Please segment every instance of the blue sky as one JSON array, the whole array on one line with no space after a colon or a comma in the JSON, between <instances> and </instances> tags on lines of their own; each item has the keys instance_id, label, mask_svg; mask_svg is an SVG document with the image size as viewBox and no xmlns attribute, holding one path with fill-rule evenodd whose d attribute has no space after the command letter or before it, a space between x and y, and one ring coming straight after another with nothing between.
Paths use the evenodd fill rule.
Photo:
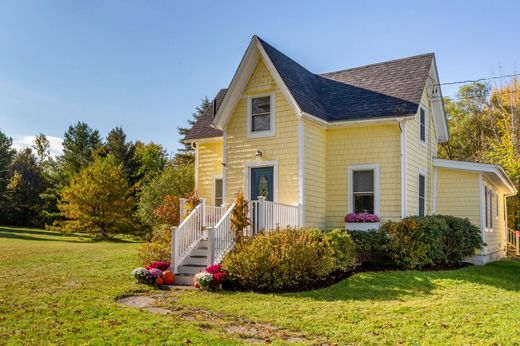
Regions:
<instances>
[{"instance_id":1,"label":"blue sky","mask_svg":"<svg viewBox=\"0 0 520 346\"><path fill-rule=\"evenodd\" d=\"M123 126L131 140L139 139L163 144L171 151L178 149L176 127L184 125L203 96L213 97L220 88L227 87L252 35L256 34L312 71L325 72L428 52L436 52L441 82L448 82L514 73L520 62L520 33L517 24L520 2L510 1L295 1L85 1L1 0L0 5L0 129L14 138L19 146L30 141L30 136L41 132L54 138L55 149L59 150L59 139L70 124L79 120L85 121L105 135L113 126ZM456 88L444 88L444 94L454 94Z\"/></svg>"}]
</instances>

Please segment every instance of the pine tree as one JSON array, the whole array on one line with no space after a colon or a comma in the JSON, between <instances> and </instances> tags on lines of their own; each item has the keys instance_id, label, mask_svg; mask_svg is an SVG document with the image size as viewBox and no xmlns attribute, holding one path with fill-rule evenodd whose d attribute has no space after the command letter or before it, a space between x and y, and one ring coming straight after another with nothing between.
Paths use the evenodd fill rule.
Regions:
<instances>
[{"instance_id":1,"label":"pine tree","mask_svg":"<svg viewBox=\"0 0 520 346\"><path fill-rule=\"evenodd\" d=\"M210 101L206 95L205 97L201 99L201 104L195 108L195 111L192 115L191 119L188 120L188 127L178 127L177 131L180 136L179 142L183 147L177 151L179 152L176 155L176 161L180 163L189 163L194 162L194 151L190 144L185 144L184 139L190 131L192 127L200 117L210 105Z\"/></svg>"}]
</instances>

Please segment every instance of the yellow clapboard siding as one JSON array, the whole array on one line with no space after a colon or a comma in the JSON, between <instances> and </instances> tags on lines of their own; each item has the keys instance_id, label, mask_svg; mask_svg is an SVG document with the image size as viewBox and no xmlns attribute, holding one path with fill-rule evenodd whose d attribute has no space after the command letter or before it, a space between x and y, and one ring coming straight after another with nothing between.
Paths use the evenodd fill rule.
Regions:
<instances>
[{"instance_id":1,"label":"yellow clapboard siding","mask_svg":"<svg viewBox=\"0 0 520 346\"><path fill-rule=\"evenodd\" d=\"M482 181L498 196L498 204L496 198L492 202L492 221L493 225L492 229L486 229L484 233L484 241L487 245L485 249L486 253L491 253L496 251L505 249L506 245L506 233L505 235L506 228L504 208L504 193L493 184L488 178L484 176Z\"/></svg>"},{"instance_id":2,"label":"yellow clapboard siding","mask_svg":"<svg viewBox=\"0 0 520 346\"><path fill-rule=\"evenodd\" d=\"M451 215L460 217L467 218L475 225L480 227L480 192L479 173L445 169L443 168L437 168L437 214Z\"/></svg>"},{"instance_id":3,"label":"yellow clapboard siding","mask_svg":"<svg viewBox=\"0 0 520 346\"><path fill-rule=\"evenodd\" d=\"M399 125L389 125L358 126L349 128L327 130L326 151L326 205L327 227L344 227L343 219L348 210L348 166L354 164L380 164L381 211L379 215L383 221L392 219L396 220L400 218L401 177L400 172L400 132Z\"/></svg>"},{"instance_id":4,"label":"yellow clapboard siding","mask_svg":"<svg viewBox=\"0 0 520 346\"><path fill-rule=\"evenodd\" d=\"M226 126L227 156L226 172L227 182L227 202L232 202L237 191L244 191L245 176L244 163L249 162L258 162L254 154L259 150L263 152L262 161L278 161L278 195L274 198L279 202L297 205L299 192L298 165L298 122L297 118L262 60L260 60L248 82L243 95L237 104ZM275 134L271 137L253 139L247 137L247 96L275 92Z\"/></svg>"},{"instance_id":5,"label":"yellow clapboard siding","mask_svg":"<svg viewBox=\"0 0 520 346\"><path fill-rule=\"evenodd\" d=\"M208 203L212 206L214 203L213 188L213 177L222 177L223 168L221 164L223 160L223 144L222 140L217 142L206 143L202 142L197 143L198 148L197 180L197 191L200 197L206 198Z\"/></svg>"}]
</instances>

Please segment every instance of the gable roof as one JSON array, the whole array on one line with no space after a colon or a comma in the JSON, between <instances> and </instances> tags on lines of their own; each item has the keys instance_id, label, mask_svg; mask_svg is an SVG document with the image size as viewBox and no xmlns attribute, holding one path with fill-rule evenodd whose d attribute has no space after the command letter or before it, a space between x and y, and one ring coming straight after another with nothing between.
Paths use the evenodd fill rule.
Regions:
<instances>
[{"instance_id":1,"label":"gable roof","mask_svg":"<svg viewBox=\"0 0 520 346\"><path fill-rule=\"evenodd\" d=\"M342 123L348 121L391 119L409 117L416 114L420 103L423 91L430 77L430 83L439 84L434 54L430 53L322 74L314 74L257 36L253 37L225 94L221 101L212 124L207 122L208 118L200 118L205 125L223 129L258 61L262 58L295 113L299 116L313 116L326 124ZM434 119L439 141L447 141L448 135L444 107L434 106ZM188 135L186 139L206 138L200 136L207 132L216 137L217 132L207 130L198 135ZM195 123L194 128L200 125Z\"/></svg>"},{"instance_id":2,"label":"gable roof","mask_svg":"<svg viewBox=\"0 0 520 346\"><path fill-rule=\"evenodd\" d=\"M403 116L416 114L434 57L432 53L395 60L323 74L313 74L297 63L264 41L259 38L261 44L281 77L303 112L310 114L328 122L363 119Z\"/></svg>"},{"instance_id":3,"label":"gable roof","mask_svg":"<svg viewBox=\"0 0 520 346\"><path fill-rule=\"evenodd\" d=\"M192 127L189 133L185 136L184 140L188 141L198 139L220 137L222 136L222 131L215 129L212 125L215 115L220 107L225 96L227 92L227 89L221 89L210 104L198 119Z\"/></svg>"}]
</instances>

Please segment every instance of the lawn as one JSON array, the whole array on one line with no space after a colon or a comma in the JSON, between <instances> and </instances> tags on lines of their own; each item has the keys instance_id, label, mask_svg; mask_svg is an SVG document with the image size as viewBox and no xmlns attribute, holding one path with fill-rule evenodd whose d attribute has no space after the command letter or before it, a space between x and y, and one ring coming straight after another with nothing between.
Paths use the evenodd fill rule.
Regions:
<instances>
[{"instance_id":1,"label":"lawn","mask_svg":"<svg viewBox=\"0 0 520 346\"><path fill-rule=\"evenodd\" d=\"M520 344L520 262L504 261L481 267L474 266L452 271L432 272L386 272L357 274L329 288L304 293L284 294L268 294L185 291L164 292L161 305L175 312L170 315L159 315L117 305L116 298L128 294L156 294L152 290L134 284L128 274L136 264L136 242L96 243L76 237L63 237L47 231L0 227L0 263L3 269L0 273L0 344L68 344L72 343L111 344L131 343L138 344L176 344L188 342L195 344L233 344L251 340L245 339L251 328L230 330L229 324L256 325L256 330L276 330L267 339L279 345L291 340L283 337L284 333L302 332L306 339L293 339L298 342L352 344Z\"/></svg>"}]
</instances>

